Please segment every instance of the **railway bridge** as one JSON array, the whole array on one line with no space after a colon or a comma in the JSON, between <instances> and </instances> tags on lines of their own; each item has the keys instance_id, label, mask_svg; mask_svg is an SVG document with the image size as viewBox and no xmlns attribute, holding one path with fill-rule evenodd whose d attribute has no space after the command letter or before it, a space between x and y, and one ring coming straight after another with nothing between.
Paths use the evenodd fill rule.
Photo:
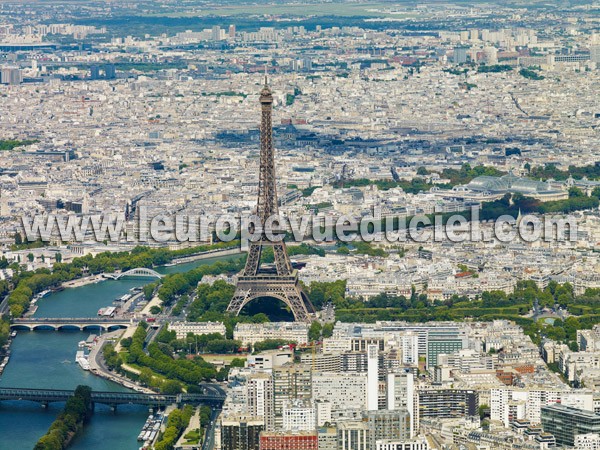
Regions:
<instances>
[{"instance_id":1,"label":"railway bridge","mask_svg":"<svg viewBox=\"0 0 600 450\"><path fill-rule=\"evenodd\" d=\"M145 405L151 408L162 408L174 404L190 404L195 405L202 404L220 407L225 399L225 394L222 390L209 387L204 389L204 394L193 394L183 393L174 395L160 394L152 394L133 392L114 392L92 391L91 395L93 404L98 403L109 405L115 411L118 405L131 404ZM66 402L69 397L73 396L74 391L70 390L42 389L16 388L0 388L0 401L27 401L38 402L45 406L54 402Z\"/></svg>"}]
</instances>

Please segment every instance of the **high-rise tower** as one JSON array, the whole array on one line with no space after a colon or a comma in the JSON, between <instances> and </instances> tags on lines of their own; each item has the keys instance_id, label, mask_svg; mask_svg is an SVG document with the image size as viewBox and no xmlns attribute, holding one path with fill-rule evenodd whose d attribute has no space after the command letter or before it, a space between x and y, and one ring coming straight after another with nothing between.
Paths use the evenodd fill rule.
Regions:
<instances>
[{"instance_id":1,"label":"high-rise tower","mask_svg":"<svg viewBox=\"0 0 600 450\"><path fill-rule=\"evenodd\" d=\"M238 280L236 291L226 311L237 315L245 305L254 299L262 297L270 297L279 299L288 305L296 321L309 322L313 319L315 311L313 306L298 284L297 270L293 269L283 240L277 241L270 240L265 231L265 225L270 217L279 215L278 207L274 158L274 151L272 139L272 113L273 97L265 76L265 85L260 93L261 115L261 142L259 184L257 207L257 215L260 221L261 231L260 239L251 242L245 267ZM274 268L261 267L261 256L264 248L272 248L274 256Z\"/></svg>"}]
</instances>

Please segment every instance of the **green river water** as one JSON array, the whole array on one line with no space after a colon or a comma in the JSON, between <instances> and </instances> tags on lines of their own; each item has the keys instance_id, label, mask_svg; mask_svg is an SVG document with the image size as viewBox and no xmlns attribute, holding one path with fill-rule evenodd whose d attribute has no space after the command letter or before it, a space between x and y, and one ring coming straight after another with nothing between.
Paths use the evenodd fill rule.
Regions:
<instances>
[{"instance_id":1,"label":"green river water","mask_svg":"<svg viewBox=\"0 0 600 450\"><path fill-rule=\"evenodd\" d=\"M33 332L19 331L11 347L11 358L0 380L0 387L73 389L80 384L89 385L93 390L114 391L128 391L119 385L82 370L74 360L78 342L87 338L90 333L75 331L37 331ZM132 405L119 406L115 414L106 406L97 404L93 417L69 448L75 450L137 450L140 446L136 439L148 415L147 407ZM99 308L111 305L114 299L125 294L133 287L140 286L154 280L145 278L108 280L54 293L40 300L34 317L95 317ZM0 450L31 450L37 441L46 431L64 404L51 404L46 410L36 403L20 402L0 402ZM237 255L205 260L157 269L161 273L183 272L203 264L210 264L219 260L236 259Z\"/></svg>"}]
</instances>

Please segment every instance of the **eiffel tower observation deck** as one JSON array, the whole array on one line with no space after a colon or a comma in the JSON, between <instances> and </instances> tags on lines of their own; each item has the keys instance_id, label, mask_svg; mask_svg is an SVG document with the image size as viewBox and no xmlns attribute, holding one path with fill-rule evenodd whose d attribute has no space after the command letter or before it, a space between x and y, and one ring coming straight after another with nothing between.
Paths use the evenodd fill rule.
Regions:
<instances>
[{"instance_id":1,"label":"eiffel tower observation deck","mask_svg":"<svg viewBox=\"0 0 600 450\"><path fill-rule=\"evenodd\" d=\"M293 269L287 252L286 244L283 240L277 241L269 240L265 231L265 225L268 219L279 214L276 187L276 179L272 133L272 117L273 97L265 76L265 84L260 94L261 114L261 140L259 186L257 206L257 215L260 221L262 233L260 238L250 243L248 255L244 270L238 279L235 293L227 308L228 312L238 315L244 306L254 299L269 297L278 299L286 304L290 309L296 321L305 322L311 322L315 317L315 310L310 301L299 285L297 270ZM261 266L261 255L264 249L269 247L273 249L274 259L274 268Z\"/></svg>"}]
</instances>

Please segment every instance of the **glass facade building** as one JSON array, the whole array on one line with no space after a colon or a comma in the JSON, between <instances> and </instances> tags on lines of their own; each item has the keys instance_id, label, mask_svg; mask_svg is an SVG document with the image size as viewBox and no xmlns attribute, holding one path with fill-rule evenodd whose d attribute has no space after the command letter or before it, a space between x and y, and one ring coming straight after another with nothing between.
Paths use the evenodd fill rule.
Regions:
<instances>
[{"instance_id":1,"label":"glass facade building","mask_svg":"<svg viewBox=\"0 0 600 450\"><path fill-rule=\"evenodd\" d=\"M590 411L570 407L558 404L541 407L541 414L542 426L545 432L554 435L557 444L572 447L574 446L575 436L583 434L594 433L600 433L600 415Z\"/></svg>"}]
</instances>

